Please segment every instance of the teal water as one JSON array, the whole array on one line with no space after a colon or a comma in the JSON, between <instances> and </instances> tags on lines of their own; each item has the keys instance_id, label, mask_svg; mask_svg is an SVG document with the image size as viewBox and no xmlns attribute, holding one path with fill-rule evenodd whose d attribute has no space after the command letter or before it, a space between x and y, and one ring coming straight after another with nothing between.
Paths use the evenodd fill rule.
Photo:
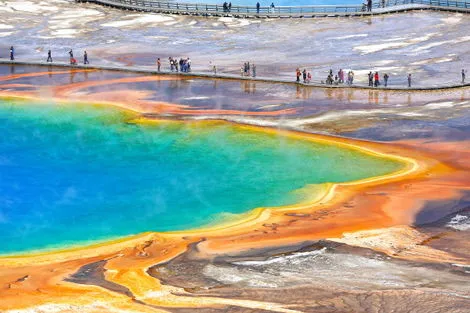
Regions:
<instances>
[{"instance_id":1,"label":"teal water","mask_svg":"<svg viewBox=\"0 0 470 313\"><path fill-rule=\"evenodd\" d=\"M188 229L206 225L218 219L221 213L242 213L258 207L285 205L300 201L299 193L292 192L309 184L350 181L391 172L401 168L401 164L333 146L292 139L283 136L248 130L229 124L189 124L174 122L159 123L145 126L132 122L132 116L116 109L92 106L61 105L4 101L0 105L0 253L6 254L43 249L59 248L150 231L164 231Z\"/></svg>"}]
</instances>

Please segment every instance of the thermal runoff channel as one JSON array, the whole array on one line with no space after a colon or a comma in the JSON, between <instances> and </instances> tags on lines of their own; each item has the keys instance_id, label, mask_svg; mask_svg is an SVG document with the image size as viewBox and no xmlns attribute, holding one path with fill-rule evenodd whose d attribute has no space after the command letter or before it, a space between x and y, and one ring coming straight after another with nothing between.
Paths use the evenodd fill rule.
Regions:
<instances>
[{"instance_id":1,"label":"thermal runoff channel","mask_svg":"<svg viewBox=\"0 0 470 313\"><path fill-rule=\"evenodd\" d=\"M109 107L2 100L0 106L0 200L2 204L0 210L0 253L7 254L44 249L61 248L151 231L169 231L190 229L216 223L223 217L235 219L232 215L246 212L255 208L287 205L304 201L309 195L308 186L325 183L352 181L397 171L405 165L399 162L339 146L294 138L284 134L222 122L192 122L162 121L139 122L138 116Z\"/></svg>"}]
</instances>

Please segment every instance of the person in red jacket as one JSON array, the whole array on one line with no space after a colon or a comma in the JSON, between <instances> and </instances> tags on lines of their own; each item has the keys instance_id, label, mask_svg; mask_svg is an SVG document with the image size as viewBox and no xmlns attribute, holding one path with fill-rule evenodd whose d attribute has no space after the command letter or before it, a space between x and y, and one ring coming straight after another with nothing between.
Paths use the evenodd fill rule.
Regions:
<instances>
[{"instance_id":1,"label":"person in red jacket","mask_svg":"<svg viewBox=\"0 0 470 313\"><path fill-rule=\"evenodd\" d=\"M378 72L375 72L374 77L374 87L378 87L379 83L380 84L379 80L379 76Z\"/></svg>"}]
</instances>

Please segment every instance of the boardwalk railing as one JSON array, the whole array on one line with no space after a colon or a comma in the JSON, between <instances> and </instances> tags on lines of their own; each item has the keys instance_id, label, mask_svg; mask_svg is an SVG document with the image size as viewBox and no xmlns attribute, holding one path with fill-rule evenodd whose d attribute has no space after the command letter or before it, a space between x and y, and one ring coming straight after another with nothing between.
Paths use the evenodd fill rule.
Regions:
<instances>
[{"instance_id":1,"label":"boardwalk railing","mask_svg":"<svg viewBox=\"0 0 470 313\"><path fill-rule=\"evenodd\" d=\"M173 2L167 2L151 0L75 0L78 2L91 2L126 9L154 12L205 15L223 15L246 16L276 16L297 17L321 15L349 15L368 14L392 12L411 8L448 9L466 12L470 12L470 1L464 0L460 1L444 0L373 0L373 12L366 12L365 5L323 5L301 6L277 6L273 8L266 6L262 6L258 9L254 6L240 6L234 5L229 9L220 4L187 3ZM254 3L258 0L253 0Z\"/></svg>"}]
</instances>

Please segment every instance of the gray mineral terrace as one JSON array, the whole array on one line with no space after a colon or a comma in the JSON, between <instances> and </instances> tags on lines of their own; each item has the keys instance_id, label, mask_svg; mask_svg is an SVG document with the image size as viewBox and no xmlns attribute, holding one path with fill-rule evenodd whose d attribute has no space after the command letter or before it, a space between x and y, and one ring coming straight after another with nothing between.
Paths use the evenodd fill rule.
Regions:
<instances>
[{"instance_id":1,"label":"gray mineral terrace","mask_svg":"<svg viewBox=\"0 0 470 313\"><path fill-rule=\"evenodd\" d=\"M373 1L369 7L358 4L349 5L343 4L319 5L289 6L258 6L253 5L249 6L236 5L228 7L219 4L201 3L191 3L176 1L167 2L163 1L141 0L75 0L78 2L89 2L122 9L126 10L191 15L216 16L228 16L240 18L281 18L328 17L351 16L362 16L394 13L420 9L450 11L466 13L470 13L470 2L463 1L435 0L393 0Z\"/></svg>"},{"instance_id":2,"label":"gray mineral terrace","mask_svg":"<svg viewBox=\"0 0 470 313\"><path fill-rule=\"evenodd\" d=\"M162 59L162 70L169 71L168 57L191 57L193 72L211 74L215 65L218 75L240 76L240 68L245 61L257 65L257 77L289 81L294 81L296 67L311 72L312 82L320 83L325 80L331 68L335 74L340 68L347 72L352 69L355 74L355 84L366 85L368 71L390 74L389 86L395 88L406 87L409 72L413 77L413 88L458 85L461 81L460 70L468 68L470 57L469 15L456 12L431 11L427 10L385 15L341 18L291 19L243 19L231 17L208 17L125 11L90 3L78 3L72 0L51 0L46 7L41 0L26 0L21 1L5 1L0 4L0 58L7 61L9 46L15 46L15 60L27 62L45 62L50 48L55 62L68 63L68 50L73 49L78 60L82 62L83 51L87 50L91 65L115 67L136 67L147 70L155 70L157 56Z\"/></svg>"}]
</instances>

